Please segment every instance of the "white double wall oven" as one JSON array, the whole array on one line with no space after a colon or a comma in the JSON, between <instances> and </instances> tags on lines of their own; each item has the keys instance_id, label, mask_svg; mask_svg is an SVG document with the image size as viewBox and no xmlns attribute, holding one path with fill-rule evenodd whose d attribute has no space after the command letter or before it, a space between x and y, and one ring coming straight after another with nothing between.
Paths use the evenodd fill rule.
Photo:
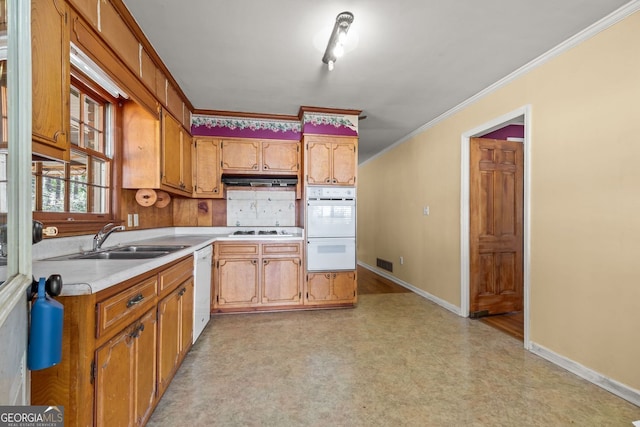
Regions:
<instances>
[{"instance_id":1,"label":"white double wall oven","mask_svg":"<svg viewBox=\"0 0 640 427\"><path fill-rule=\"evenodd\" d=\"M354 187L308 187L306 199L307 207L306 226L307 248L307 271L319 271L356 270L356 191Z\"/></svg>"}]
</instances>

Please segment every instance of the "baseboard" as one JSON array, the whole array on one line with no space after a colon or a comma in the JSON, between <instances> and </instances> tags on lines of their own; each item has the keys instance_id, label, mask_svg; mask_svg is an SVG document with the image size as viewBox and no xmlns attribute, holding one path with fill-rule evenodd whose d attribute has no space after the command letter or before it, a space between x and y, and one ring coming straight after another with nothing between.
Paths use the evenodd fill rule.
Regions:
<instances>
[{"instance_id":1,"label":"baseboard","mask_svg":"<svg viewBox=\"0 0 640 427\"><path fill-rule=\"evenodd\" d=\"M640 406L640 391L627 386L588 368L574 361L556 353L542 346L532 342L530 350L533 353L553 363L582 378L630 402L635 405Z\"/></svg>"},{"instance_id":2,"label":"baseboard","mask_svg":"<svg viewBox=\"0 0 640 427\"><path fill-rule=\"evenodd\" d=\"M421 296L454 313L460 316L461 312L460 308L417 287L401 280L393 276L382 270L380 270L363 262L358 261L358 265L379 275L399 285L404 287Z\"/></svg>"}]
</instances>

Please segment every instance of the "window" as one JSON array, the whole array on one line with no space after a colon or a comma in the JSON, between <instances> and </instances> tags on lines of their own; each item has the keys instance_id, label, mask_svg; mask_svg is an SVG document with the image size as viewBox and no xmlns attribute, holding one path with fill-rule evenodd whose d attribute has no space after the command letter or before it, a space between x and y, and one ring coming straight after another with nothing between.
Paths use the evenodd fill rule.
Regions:
<instances>
[{"instance_id":1,"label":"window","mask_svg":"<svg viewBox=\"0 0 640 427\"><path fill-rule=\"evenodd\" d=\"M105 217L112 218L111 207L112 137L114 127L112 110L115 100L109 100L107 95L101 95L78 80L72 78L72 85L70 89L70 143L71 147L69 163L44 159L32 162L32 182L33 192L32 205L35 218L46 220L75 220L84 221L99 220L104 222Z\"/></svg>"}]
</instances>

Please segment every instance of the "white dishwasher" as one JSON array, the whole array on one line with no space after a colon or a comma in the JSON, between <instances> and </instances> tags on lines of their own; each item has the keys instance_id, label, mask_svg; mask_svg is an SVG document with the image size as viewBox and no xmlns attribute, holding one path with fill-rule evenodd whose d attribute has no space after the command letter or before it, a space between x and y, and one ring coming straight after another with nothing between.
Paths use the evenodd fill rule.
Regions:
<instances>
[{"instance_id":1,"label":"white dishwasher","mask_svg":"<svg viewBox=\"0 0 640 427\"><path fill-rule=\"evenodd\" d=\"M194 252L194 311L193 342L195 343L198 338L210 319L211 281L212 257L212 246L210 245Z\"/></svg>"}]
</instances>

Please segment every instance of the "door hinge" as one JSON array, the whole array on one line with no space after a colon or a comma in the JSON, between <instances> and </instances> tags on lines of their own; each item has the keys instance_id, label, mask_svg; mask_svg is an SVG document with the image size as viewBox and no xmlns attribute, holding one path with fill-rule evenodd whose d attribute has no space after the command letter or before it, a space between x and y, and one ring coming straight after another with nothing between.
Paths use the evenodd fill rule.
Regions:
<instances>
[{"instance_id":1,"label":"door hinge","mask_svg":"<svg viewBox=\"0 0 640 427\"><path fill-rule=\"evenodd\" d=\"M299 292L299 300L301 297L301 292Z\"/></svg>"},{"instance_id":2,"label":"door hinge","mask_svg":"<svg viewBox=\"0 0 640 427\"><path fill-rule=\"evenodd\" d=\"M220 148L224 147L223 146L223 141L221 141L220 144Z\"/></svg>"},{"instance_id":3,"label":"door hinge","mask_svg":"<svg viewBox=\"0 0 640 427\"><path fill-rule=\"evenodd\" d=\"M96 363L95 359L91 362L90 371L90 383L93 384L94 384L96 375Z\"/></svg>"},{"instance_id":4,"label":"door hinge","mask_svg":"<svg viewBox=\"0 0 640 427\"><path fill-rule=\"evenodd\" d=\"M219 302L219 295L216 295L216 302Z\"/></svg>"},{"instance_id":5,"label":"door hinge","mask_svg":"<svg viewBox=\"0 0 640 427\"><path fill-rule=\"evenodd\" d=\"M301 265L301 259L298 259L299 265L300 267Z\"/></svg>"},{"instance_id":6,"label":"door hinge","mask_svg":"<svg viewBox=\"0 0 640 427\"><path fill-rule=\"evenodd\" d=\"M307 291L306 295L306 299L309 299L309 294Z\"/></svg>"}]
</instances>

